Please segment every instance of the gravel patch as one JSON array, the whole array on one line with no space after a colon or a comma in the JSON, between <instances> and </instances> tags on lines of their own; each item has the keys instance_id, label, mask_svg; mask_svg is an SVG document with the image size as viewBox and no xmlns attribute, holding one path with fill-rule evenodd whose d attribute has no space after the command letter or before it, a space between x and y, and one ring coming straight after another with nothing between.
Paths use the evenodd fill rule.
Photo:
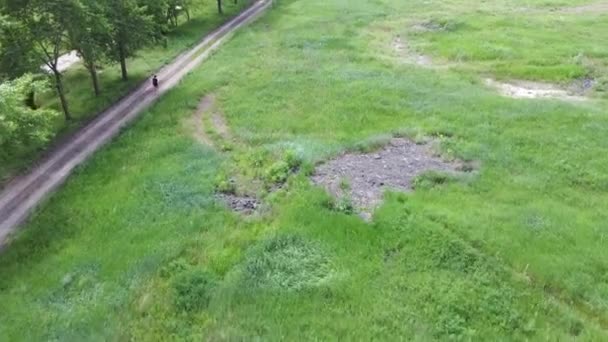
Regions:
<instances>
[{"instance_id":1,"label":"gravel patch","mask_svg":"<svg viewBox=\"0 0 608 342\"><path fill-rule=\"evenodd\" d=\"M313 183L323 187L333 195L338 198L350 197L355 207L360 210L364 218L371 217L370 212L382 201L383 193L386 189L402 191L411 191L414 178L427 171L454 172L462 169L462 164L447 162L438 157L433 156L429 145L419 145L409 140L401 138L395 138L385 147L373 153L363 154L346 153L317 167L312 177Z\"/></svg>"},{"instance_id":2,"label":"gravel patch","mask_svg":"<svg viewBox=\"0 0 608 342\"><path fill-rule=\"evenodd\" d=\"M248 215L253 213L257 210L260 205L260 201L254 197L244 196L240 196L232 194L219 193L216 196L219 200L223 202L230 208L234 211L244 214Z\"/></svg>"}]
</instances>

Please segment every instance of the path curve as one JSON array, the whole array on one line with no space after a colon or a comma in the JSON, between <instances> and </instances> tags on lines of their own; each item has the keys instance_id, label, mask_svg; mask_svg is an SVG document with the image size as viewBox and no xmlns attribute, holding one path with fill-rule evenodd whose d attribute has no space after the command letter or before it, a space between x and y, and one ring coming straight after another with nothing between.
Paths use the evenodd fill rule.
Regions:
<instances>
[{"instance_id":1,"label":"path curve","mask_svg":"<svg viewBox=\"0 0 608 342\"><path fill-rule=\"evenodd\" d=\"M152 104L166 92L177 85L179 81L203 61L235 31L258 17L271 5L272 0L261 0L256 2L246 10L208 35L193 48L177 57L157 73L161 82L159 89L153 90L147 80L131 93L101 113L91 122L57 148L38 165L23 175L16 178L7 185L0 194L0 248L7 242L7 237L26 219L33 209L64 182L74 169L120 132L121 128L134 120L141 112Z\"/></svg>"}]
</instances>

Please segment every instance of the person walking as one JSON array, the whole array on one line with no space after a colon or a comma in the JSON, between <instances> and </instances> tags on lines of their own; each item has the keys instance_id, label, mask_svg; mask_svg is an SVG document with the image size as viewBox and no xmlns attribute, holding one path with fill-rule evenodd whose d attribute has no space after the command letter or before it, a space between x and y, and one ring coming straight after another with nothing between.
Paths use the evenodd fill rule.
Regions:
<instances>
[{"instance_id":1,"label":"person walking","mask_svg":"<svg viewBox=\"0 0 608 342\"><path fill-rule=\"evenodd\" d=\"M154 75L152 79L152 84L155 89L158 89L159 82L157 76L158 75Z\"/></svg>"}]
</instances>

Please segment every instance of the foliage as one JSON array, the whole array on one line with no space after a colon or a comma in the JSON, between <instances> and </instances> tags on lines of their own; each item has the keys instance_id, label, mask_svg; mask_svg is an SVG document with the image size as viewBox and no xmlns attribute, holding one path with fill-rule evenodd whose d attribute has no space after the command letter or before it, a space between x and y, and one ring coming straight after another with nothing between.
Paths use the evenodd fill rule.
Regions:
<instances>
[{"instance_id":1,"label":"foliage","mask_svg":"<svg viewBox=\"0 0 608 342\"><path fill-rule=\"evenodd\" d=\"M67 33L70 47L77 51L82 60L84 65L91 75L93 84L94 91L97 96L101 93L97 73L97 67L104 56L105 45L110 39L108 35L110 28L109 24L104 16L98 14L103 12L103 7L99 2L91 0L85 0L86 2L76 7L73 20L68 25L65 29Z\"/></svg>"},{"instance_id":2,"label":"foliage","mask_svg":"<svg viewBox=\"0 0 608 342\"><path fill-rule=\"evenodd\" d=\"M270 184L277 184L284 183L287 179L290 174L297 171L302 163L302 159L298 156L296 152L292 150L287 150L284 154L282 160L274 162L267 168L265 176L266 181Z\"/></svg>"},{"instance_id":3,"label":"foliage","mask_svg":"<svg viewBox=\"0 0 608 342\"><path fill-rule=\"evenodd\" d=\"M175 293L175 305L178 310L182 310L188 312L198 311L205 308L207 306L212 295L213 288L216 282L215 278L212 274L193 268L187 270L179 275L173 282L173 286Z\"/></svg>"},{"instance_id":4,"label":"foliage","mask_svg":"<svg viewBox=\"0 0 608 342\"><path fill-rule=\"evenodd\" d=\"M53 77L53 81L59 97L64 115L66 120L70 120L71 116L66 97L61 73L59 69L59 58L64 45L64 35L69 23L73 20L77 2L73 0L52 1L40 0L33 0L22 3L9 12L10 20L15 21L10 26L17 29L20 35L18 39L13 41L20 45L20 51L29 51L41 62L49 68Z\"/></svg>"},{"instance_id":5,"label":"foliage","mask_svg":"<svg viewBox=\"0 0 608 342\"><path fill-rule=\"evenodd\" d=\"M136 0L107 0L104 8L106 17L110 27L110 41L108 45L107 55L111 60L121 63L122 75L123 80L127 80L128 76L126 63L126 59L133 56L135 52L151 41L155 35L154 24L153 17L146 12L146 8L138 4Z\"/></svg>"},{"instance_id":6,"label":"foliage","mask_svg":"<svg viewBox=\"0 0 608 342\"><path fill-rule=\"evenodd\" d=\"M0 84L0 160L12 154L19 154L26 150L38 147L45 143L50 138L53 133L52 128L52 123L55 116L57 116L57 112L49 109L43 109L33 110L26 105L26 101L31 92L40 92L46 89L48 85L47 81L35 80L32 75L27 75L17 79Z\"/></svg>"},{"instance_id":7,"label":"foliage","mask_svg":"<svg viewBox=\"0 0 608 342\"><path fill-rule=\"evenodd\" d=\"M2 16L0 12L0 79L5 78L12 79L17 78L29 72L33 72L38 69L40 62L35 55L33 42L23 39L26 34L24 27L19 23L13 20L9 20L7 16Z\"/></svg>"}]
</instances>

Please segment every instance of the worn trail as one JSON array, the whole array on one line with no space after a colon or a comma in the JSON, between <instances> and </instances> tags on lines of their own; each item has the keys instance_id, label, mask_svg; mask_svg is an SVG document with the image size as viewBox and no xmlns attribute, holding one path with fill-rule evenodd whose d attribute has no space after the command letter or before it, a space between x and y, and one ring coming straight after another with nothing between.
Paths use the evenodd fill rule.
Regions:
<instances>
[{"instance_id":1,"label":"worn trail","mask_svg":"<svg viewBox=\"0 0 608 342\"><path fill-rule=\"evenodd\" d=\"M0 247L5 244L9 235L26 219L30 212L54 190L63 183L75 168L120 132L121 128L128 124L166 92L177 85L179 81L203 61L229 37L231 33L253 20L270 6L272 0L260 0L236 17L205 37L202 41L189 51L180 55L157 73L162 82L156 91L146 83L142 84L130 94L103 112L99 116L56 149L38 165L27 173L11 181L0 194Z\"/></svg>"}]
</instances>

